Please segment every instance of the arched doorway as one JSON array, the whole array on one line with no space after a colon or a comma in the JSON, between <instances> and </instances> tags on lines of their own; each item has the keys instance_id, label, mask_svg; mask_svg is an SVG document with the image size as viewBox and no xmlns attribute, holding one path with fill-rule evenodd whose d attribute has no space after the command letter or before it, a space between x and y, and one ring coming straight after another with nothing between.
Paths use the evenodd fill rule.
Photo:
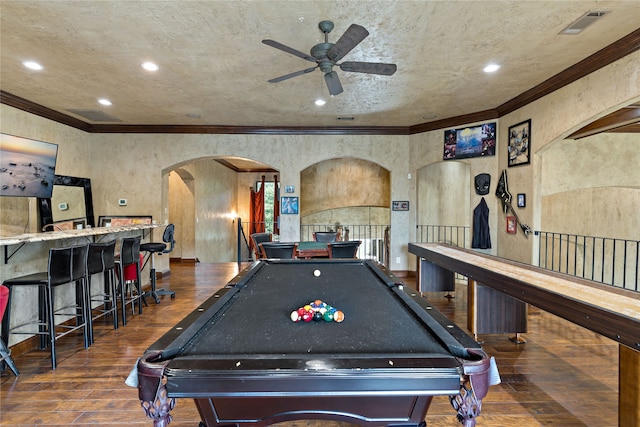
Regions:
<instances>
[{"instance_id":1,"label":"arched doorway","mask_svg":"<svg viewBox=\"0 0 640 427\"><path fill-rule=\"evenodd\" d=\"M416 225L421 226L446 226L469 227L471 214L470 201L471 193L470 166L466 163L458 161L447 161L428 165L418 170L417 193L417 208ZM470 245L470 237L468 232L462 239ZM449 243L462 245L460 241L455 242L449 241ZM457 236L455 240L460 240Z\"/></svg>"}]
</instances>

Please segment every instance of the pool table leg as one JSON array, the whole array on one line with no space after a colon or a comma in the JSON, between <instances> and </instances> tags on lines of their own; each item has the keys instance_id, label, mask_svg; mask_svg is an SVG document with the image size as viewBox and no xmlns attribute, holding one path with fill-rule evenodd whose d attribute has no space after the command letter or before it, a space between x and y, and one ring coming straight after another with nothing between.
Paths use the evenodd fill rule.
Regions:
<instances>
[{"instance_id":1,"label":"pool table leg","mask_svg":"<svg viewBox=\"0 0 640 427\"><path fill-rule=\"evenodd\" d=\"M457 420L465 427L475 427L476 424L475 419L480 414L482 402L475 393L468 379L461 386L459 395L450 396L450 402L451 404L457 412Z\"/></svg>"},{"instance_id":2,"label":"pool table leg","mask_svg":"<svg viewBox=\"0 0 640 427\"><path fill-rule=\"evenodd\" d=\"M176 399L168 396L166 386L167 377L163 374L167 362L155 364L147 361L145 358L141 358L137 364L138 381L139 397L141 405L146 415L153 420L154 427L167 427L172 419L170 412L175 407ZM148 357L153 360L153 355Z\"/></svg>"}]
</instances>

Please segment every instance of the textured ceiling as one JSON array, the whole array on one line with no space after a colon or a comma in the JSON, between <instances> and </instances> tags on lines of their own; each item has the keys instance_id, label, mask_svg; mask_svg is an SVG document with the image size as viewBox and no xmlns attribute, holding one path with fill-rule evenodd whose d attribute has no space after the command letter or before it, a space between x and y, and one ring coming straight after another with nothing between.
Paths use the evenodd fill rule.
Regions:
<instances>
[{"instance_id":1,"label":"textured ceiling","mask_svg":"<svg viewBox=\"0 0 640 427\"><path fill-rule=\"evenodd\" d=\"M501 105L623 37L640 28L640 1L194 1L0 1L0 90L89 123L95 123L68 110L85 110L107 114L122 124L155 125L309 126L410 126L491 109ZM336 24L328 39L334 43L353 22L364 26L371 34L343 60L396 63L399 69L392 77L338 71L345 92L329 99L320 70L278 83L267 83L269 79L313 66L310 62L260 43L264 39L272 39L305 53L315 44L324 40L317 23L328 18ZM561 30L588 11L610 11L606 16L577 36L557 35ZM33 72L21 66L23 60L36 60L46 68ZM143 61L155 61L161 69L153 74L140 68ZM484 74L481 69L491 61L503 65L495 74ZM101 96L110 99L114 105L105 108L96 102ZM328 104L318 108L313 102L321 94ZM354 116L354 120L337 120L337 116Z\"/></svg>"}]
</instances>

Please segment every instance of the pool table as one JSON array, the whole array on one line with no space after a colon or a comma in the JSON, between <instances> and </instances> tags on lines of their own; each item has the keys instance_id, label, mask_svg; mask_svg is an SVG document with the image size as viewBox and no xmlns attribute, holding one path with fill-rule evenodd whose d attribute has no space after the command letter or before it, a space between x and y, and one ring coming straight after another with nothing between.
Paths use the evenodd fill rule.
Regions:
<instances>
[{"instance_id":1,"label":"pool table","mask_svg":"<svg viewBox=\"0 0 640 427\"><path fill-rule=\"evenodd\" d=\"M364 426L425 426L425 416L434 395L448 395L461 423L473 427L489 385L490 360L478 344L419 295L403 286L401 282L381 265L369 260L347 259L314 259L310 260L260 260L251 265L148 348L137 364L137 380L141 405L156 427L168 426L177 398L193 398L201 418L200 426L264 426L279 422L302 419L320 419L348 422ZM318 299L344 312L344 321L291 321L291 312Z\"/></svg>"}]
</instances>

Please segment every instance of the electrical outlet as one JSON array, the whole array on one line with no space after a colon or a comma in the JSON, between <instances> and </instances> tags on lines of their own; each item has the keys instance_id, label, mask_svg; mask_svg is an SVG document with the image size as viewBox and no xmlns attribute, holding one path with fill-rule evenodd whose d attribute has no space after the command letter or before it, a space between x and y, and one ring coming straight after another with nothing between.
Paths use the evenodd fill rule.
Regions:
<instances>
[{"instance_id":1,"label":"electrical outlet","mask_svg":"<svg viewBox=\"0 0 640 427\"><path fill-rule=\"evenodd\" d=\"M127 199L119 199L118 201L118 205L121 206L126 206L127 204Z\"/></svg>"}]
</instances>

